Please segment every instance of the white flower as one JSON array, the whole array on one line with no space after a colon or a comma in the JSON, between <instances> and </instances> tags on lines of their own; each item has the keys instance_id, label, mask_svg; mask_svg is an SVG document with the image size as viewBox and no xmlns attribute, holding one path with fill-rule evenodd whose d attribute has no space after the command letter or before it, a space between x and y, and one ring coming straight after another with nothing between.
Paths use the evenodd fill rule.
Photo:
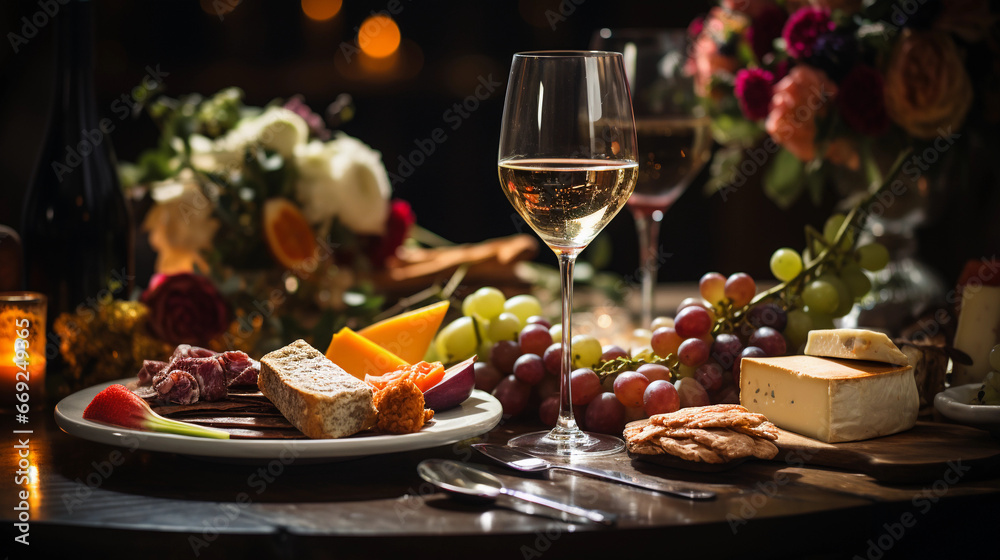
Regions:
<instances>
[{"instance_id":1,"label":"white flower","mask_svg":"<svg viewBox=\"0 0 1000 560\"><path fill-rule=\"evenodd\" d=\"M152 184L150 188L151 196L156 203L147 214L143 224L144 229L150 232L149 241L158 254L156 266L158 272L192 271L195 265L206 270L208 265L200 255L201 251L209 249L220 223L213 215L214 207L211 201L202 191L190 170L184 170L176 178Z\"/></svg>"},{"instance_id":2,"label":"white flower","mask_svg":"<svg viewBox=\"0 0 1000 560\"><path fill-rule=\"evenodd\" d=\"M341 134L329 143L334 151L332 166L335 175L338 179L339 197L341 205L339 212L340 221L354 233L379 235L384 233L389 211L389 200L391 193L391 184L380 153L359 140L345 134Z\"/></svg>"},{"instance_id":3,"label":"white flower","mask_svg":"<svg viewBox=\"0 0 1000 560\"><path fill-rule=\"evenodd\" d=\"M382 235L389 212L388 202L391 191L389 178L381 159L381 154L357 139L341 133L335 139L325 143L314 141L296 148L295 159L299 173L297 188L297 198L302 203L304 214L312 223L319 223L335 217L354 233Z\"/></svg>"},{"instance_id":4,"label":"white flower","mask_svg":"<svg viewBox=\"0 0 1000 560\"><path fill-rule=\"evenodd\" d=\"M298 114L281 107L269 107L259 115L241 120L234 129L214 140L195 134L189 138L192 154L192 162L196 168L216 172L237 171L241 168L246 149L249 145L257 145L275 151L287 160L294 156L296 148L307 143L309 130L305 121Z\"/></svg>"}]
</instances>

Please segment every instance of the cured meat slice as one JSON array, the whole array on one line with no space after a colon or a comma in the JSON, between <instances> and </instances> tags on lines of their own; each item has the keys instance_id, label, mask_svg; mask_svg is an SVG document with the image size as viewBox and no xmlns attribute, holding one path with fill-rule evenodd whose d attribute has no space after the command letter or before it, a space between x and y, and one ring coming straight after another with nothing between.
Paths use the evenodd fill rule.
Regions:
<instances>
[{"instance_id":1,"label":"cured meat slice","mask_svg":"<svg viewBox=\"0 0 1000 560\"><path fill-rule=\"evenodd\" d=\"M245 353L241 351L230 351L222 353L218 357L226 372L227 379L230 386L236 386L249 385L256 386L258 377L260 370L260 363L252 359Z\"/></svg>"},{"instance_id":2,"label":"cured meat slice","mask_svg":"<svg viewBox=\"0 0 1000 560\"><path fill-rule=\"evenodd\" d=\"M151 360L144 360L142 366L137 375L139 386L147 386L152 385L153 377L169 364L166 362Z\"/></svg>"},{"instance_id":3,"label":"cured meat slice","mask_svg":"<svg viewBox=\"0 0 1000 560\"><path fill-rule=\"evenodd\" d=\"M209 349L185 344L181 344L176 347L169 361L172 362L181 358L201 358L215 356L217 353Z\"/></svg>"},{"instance_id":4,"label":"cured meat slice","mask_svg":"<svg viewBox=\"0 0 1000 560\"><path fill-rule=\"evenodd\" d=\"M191 374L197 381L200 391L200 399L206 401L217 401L227 397L227 380L225 372L220 361L214 357L203 357L201 358L180 358L172 361L165 369L171 372L179 370Z\"/></svg>"},{"instance_id":5,"label":"cured meat slice","mask_svg":"<svg viewBox=\"0 0 1000 560\"><path fill-rule=\"evenodd\" d=\"M168 371L164 369L153 378L153 386L161 400L181 404L191 404L199 400L200 392L199 383L191 373L181 370Z\"/></svg>"}]
</instances>

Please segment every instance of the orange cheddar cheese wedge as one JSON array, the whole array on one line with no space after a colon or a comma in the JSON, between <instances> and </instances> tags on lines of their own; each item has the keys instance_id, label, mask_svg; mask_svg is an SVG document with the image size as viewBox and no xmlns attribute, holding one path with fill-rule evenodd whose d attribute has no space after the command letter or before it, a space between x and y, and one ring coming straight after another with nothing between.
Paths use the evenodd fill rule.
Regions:
<instances>
[{"instance_id":1,"label":"orange cheddar cheese wedge","mask_svg":"<svg viewBox=\"0 0 1000 560\"><path fill-rule=\"evenodd\" d=\"M443 301L401 314L370 325L357 333L409 363L416 363L424 358L447 312L449 305L449 301Z\"/></svg>"},{"instance_id":2,"label":"orange cheddar cheese wedge","mask_svg":"<svg viewBox=\"0 0 1000 560\"><path fill-rule=\"evenodd\" d=\"M379 376L403 366L410 365L405 360L348 328L345 327L334 335L325 355L333 362L352 375L363 381L366 375Z\"/></svg>"}]
</instances>

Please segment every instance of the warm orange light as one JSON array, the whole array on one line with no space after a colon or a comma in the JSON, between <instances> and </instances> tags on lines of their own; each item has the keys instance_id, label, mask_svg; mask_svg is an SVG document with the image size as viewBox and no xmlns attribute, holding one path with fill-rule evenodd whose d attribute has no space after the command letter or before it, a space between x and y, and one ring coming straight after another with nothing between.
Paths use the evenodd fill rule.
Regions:
<instances>
[{"instance_id":1,"label":"warm orange light","mask_svg":"<svg viewBox=\"0 0 1000 560\"><path fill-rule=\"evenodd\" d=\"M396 52L399 47L401 39L400 31L396 23L388 16L377 14L371 16L364 21L359 30L358 37L358 44L363 53L375 58L384 58Z\"/></svg>"},{"instance_id":2,"label":"warm orange light","mask_svg":"<svg viewBox=\"0 0 1000 560\"><path fill-rule=\"evenodd\" d=\"M306 16L315 21L325 21L330 19L338 14L342 6L342 0L301 0L302 9Z\"/></svg>"}]
</instances>

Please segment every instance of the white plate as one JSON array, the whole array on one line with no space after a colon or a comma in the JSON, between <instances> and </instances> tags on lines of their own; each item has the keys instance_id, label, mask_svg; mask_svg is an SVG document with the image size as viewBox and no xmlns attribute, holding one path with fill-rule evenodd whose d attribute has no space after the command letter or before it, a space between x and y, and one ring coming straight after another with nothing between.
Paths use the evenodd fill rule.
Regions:
<instances>
[{"instance_id":1,"label":"white plate","mask_svg":"<svg viewBox=\"0 0 1000 560\"><path fill-rule=\"evenodd\" d=\"M975 383L950 388L936 395L934 404L936 409L944 416L955 422L991 431L995 435L1000 436L1000 406L994 405L978 405L970 404L975 395L981 387L982 383Z\"/></svg>"},{"instance_id":2,"label":"white plate","mask_svg":"<svg viewBox=\"0 0 1000 560\"><path fill-rule=\"evenodd\" d=\"M502 405L488 393L477 390L458 407L435 414L434 421L419 432L410 434L362 436L340 439L222 440L128 429L83 419L82 412L98 392L115 383L125 384L133 379L124 379L87 388L62 399L55 408L55 417L60 428L72 435L96 442L130 448L218 458L263 460L299 458L337 460L435 447L450 444L488 432L498 424L502 413Z\"/></svg>"}]
</instances>

